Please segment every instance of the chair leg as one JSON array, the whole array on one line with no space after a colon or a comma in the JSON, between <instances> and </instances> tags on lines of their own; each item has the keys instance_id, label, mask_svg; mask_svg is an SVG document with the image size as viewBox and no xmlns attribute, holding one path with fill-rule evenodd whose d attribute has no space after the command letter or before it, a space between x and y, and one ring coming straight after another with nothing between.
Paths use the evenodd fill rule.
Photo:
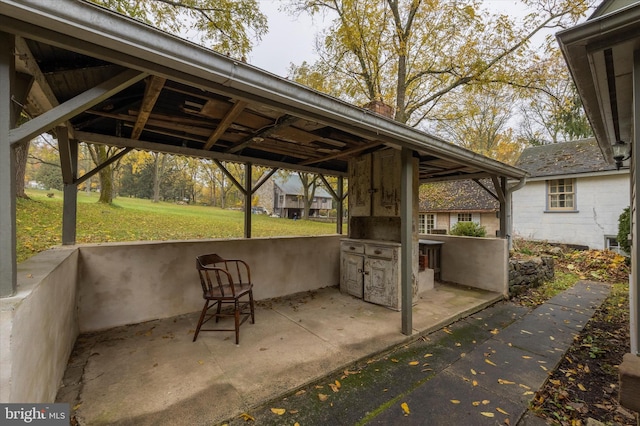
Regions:
<instances>
[{"instance_id":1,"label":"chair leg","mask_svg":"<svg viewBox=\"0 0 640 426\"><path fill-rule=\"evenodd\" d=\"M254 302L252 290L251 289L249 293L250 303L251 321L252 324L255 324L254 307Z\"/></svg>"},{"instance_id":2,"label":"chair leg","mask_svg":"<svg viewBox=\"0 0 640 426\"><path fill-rule=\"evenodd\" d=\"M208 308L209 301L207 300L206 300L202 311L198 322L196 330L194 335L193 342L195 342L199 333L201 327Z\"/></svg>"},{"instance_id":3,"label":"chair leg","mask_svg":"<svg viewBox=\"0 0 640 426\"><path fill-rule=\"evenodd\" d=\"M235 323L235 329L236 345L240 344L239 343L239 337L240 317L240 308L238 300L236 298L234 306L235 313L234 317Z\"/></svg>"},{"instance_id":4,"label":"chair leg","mask_svg":"<svg viewBox=\"0 0 640 426\"><path fill-rule=\"evenodd\" d=\"M222 303L219 301L218 303L217 301L217 305L215 321L217 324L220 318L221 308Z\"/></svg>"}]
</instances>

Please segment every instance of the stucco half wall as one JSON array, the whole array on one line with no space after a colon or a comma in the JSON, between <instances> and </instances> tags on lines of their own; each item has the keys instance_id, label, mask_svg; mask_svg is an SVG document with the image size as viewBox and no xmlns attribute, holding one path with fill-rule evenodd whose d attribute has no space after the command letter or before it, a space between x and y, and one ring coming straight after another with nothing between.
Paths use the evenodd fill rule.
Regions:
<instances>
[{"instance_id":1,"label":"stucco half wall","mask_svg":"<svg viewBox=\"0 0 640 426\"><path fill-rule=\"evenodd\" d=\"M201 310L203 302L201 289L195 265L195 256L207 253L216 253L225 258L238 258L244 260L250 265L252 278L254 282L254 296L257 300L277 297L339 284L339 246L341 235L331 236L261 238L229 240L223 240L123 243L80 247L78 290L78 319L81 333L178 315Z\"/></svg>"},{"instance_id":2,"label":"stucco half wall","mask_svg":"<svg viewBox=\"0 0 640 426\"><path fill-rule=\"evenodd\" d=\"M78 252L75 247L49 250L41 253L18 265L18 293L11 297L0 299L0 402L19 402L42 403L54 401L78 333L76 310L76 288Z\"/></svg>"},{"instance_id":3,"label":"stucco half wall","mask_svg":"<svg viewBox=\"0 0 640 426\"><path fill-rule=\"evenodd\" d=\"M430 234L421 236L421 238L445 242L441 248L441 281L450 282L500 293L508 298L508 248L507 239L466 237L458 236Z\"/></svg>"}]
</instances>

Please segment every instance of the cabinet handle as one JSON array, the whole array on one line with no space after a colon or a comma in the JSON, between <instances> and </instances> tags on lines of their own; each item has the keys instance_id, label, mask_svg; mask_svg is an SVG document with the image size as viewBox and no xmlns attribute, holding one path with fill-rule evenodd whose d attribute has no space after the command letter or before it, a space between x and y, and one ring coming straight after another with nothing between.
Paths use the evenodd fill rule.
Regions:
<instances>
[{"instance_id":1,"label":"cabinet handle","mask_svg":"<svg viewBox=\"0 0 640 426\"><path fill-rule=\"evenodd\" d=\"M383 252L380 250L374 250L374 253L378 255L379 255Z\"/></svg>"},{"instance_id":2,"label":"cabinet handle","mask_svg":"<svg viewBox=\"0 0 640 426\"><path fill-rule=\"evenodd\" d=\"M369 275L369 271L363 271L364 276L365 275Z\"/></svg>"},{"instance_id":3,"label":"cabinet handle","mask_svg":"<svg viewBox=\"0 0 640 426\"><path fill-rule=\"evenodd\" d=\"M354 246L350 246L349 249L351 250L355 250L355 247Z\"/></svg>"}]
</instances>

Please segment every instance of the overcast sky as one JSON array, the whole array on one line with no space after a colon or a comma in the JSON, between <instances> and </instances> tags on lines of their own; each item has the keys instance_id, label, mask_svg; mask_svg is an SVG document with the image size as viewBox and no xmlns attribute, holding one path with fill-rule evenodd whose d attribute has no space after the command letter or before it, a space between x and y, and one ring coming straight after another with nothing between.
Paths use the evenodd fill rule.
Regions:
<instances>
[{"instance_id":1,"label":"overcast sky","mask_svg":"<svg viewBox=\"0 0 640 426\"><path fill-rule=\"evenodd\" d=\"M305 15L300 16L297 22L285 12L279 12L278 7L285 2L281 0L259 0L261 9L268 18L269 33L265 36L259 44L255 46L248 58L248 63L285 78L291 62L298 65L304 61L315 62L314 47L315 34L323 27L322 21L315 18L315 22ZM503 11L513 11L516 0L483 0L483 5Z\"/></svg>"}]
</instances>

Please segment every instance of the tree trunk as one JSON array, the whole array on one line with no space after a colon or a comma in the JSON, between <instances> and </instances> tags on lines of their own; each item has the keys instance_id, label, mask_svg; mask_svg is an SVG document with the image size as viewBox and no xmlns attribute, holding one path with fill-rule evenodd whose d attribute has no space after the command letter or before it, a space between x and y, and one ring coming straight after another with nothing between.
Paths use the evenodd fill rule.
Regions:
<instances>
[{"instance_id":1,"label":"tree trunk","mask_svg":"<svg viewBox=\"0 0 640 426\"><path fill-rule=\"evenodd\" d=\"M154 153L154 166L153 189L153 198L152 202L157 203L159 202L160 194L160 182L161 176L163 172L163 164L161 164L160 157L162 154L158 153ZM164 155L162 161L164 164Z\"/></svg>"},{"instance_id":2,"label":"tree trunk","mask_svg":"<svg viewBox=\"0 0 640 426\"><path fill-rule=\"evenodd\" d=\"M30 147L30 141L26 140L14 146L13 152L15 160L15 195L19 198L30 198L25 193L25 178L29 147Z\"/></svg>"},{"instance_id":3,"label":"tree trunk","mask_svg":"<svg viewBox=\"0 0 640 426\"><path fill-rule=\"evenodd\" d=\"M98 173L100 181L100 196L98 202L101 203L111 204L113 198L112 191L113 193L112 177L113 179L112 170L112 165L110 165L105 167ZM92 154L94 161L97 165L103 164L107 160L108 156L107 148L103 145L93 145L93 150Z\"/></svg>"}]
</instances>

